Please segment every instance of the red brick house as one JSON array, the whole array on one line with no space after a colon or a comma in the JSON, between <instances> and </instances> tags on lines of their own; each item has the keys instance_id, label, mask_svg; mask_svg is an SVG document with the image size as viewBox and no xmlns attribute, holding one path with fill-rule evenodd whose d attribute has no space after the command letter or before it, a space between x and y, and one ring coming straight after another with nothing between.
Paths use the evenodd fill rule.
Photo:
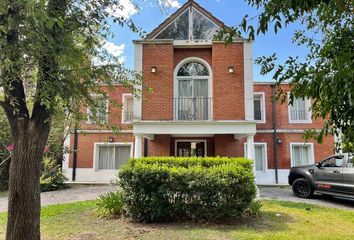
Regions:
<instances>
[{"instance_id":1,"label":"red brick house","mask_svg":"<svg viewBox=\"0 0 354 240\"><path fill-rule=\"evenodd\" d=\"M79 182L109 182L115 178L117 169L131 157L152 156L227 156L232 157L243 156L255 160L256 183L268 184L275 183L286 183L290 166L310 164L332 154L334 142L333 137L327 137L322 145L312 141L304 142L302 135L307 128L321 128L322 120L311 119L310 100L297 99L292 106L271 102L275 89L272 83L262 83L253 81L252 62L252 42L240 37L226 47L224 42L213 41L213 35L224 24L194 1L189 1L149 34L146 39L134 41L135 47L135 70L142 74L145 85L153 89L153 94L143 89L141 98L134 98L127 89L120 85L115 85L112 91L105 86L101 86L108 92L109 97L123 103L123 109L109 105L107 101L103 101L102 120L123 128L119 135L115 135L111 130L101 130L89 120L83 123L78 131L67 139L66 143L75 153L65 157L64 168L69 178ZM284 89L291 89L285 84Z\"/></svg>"}]
</instances>

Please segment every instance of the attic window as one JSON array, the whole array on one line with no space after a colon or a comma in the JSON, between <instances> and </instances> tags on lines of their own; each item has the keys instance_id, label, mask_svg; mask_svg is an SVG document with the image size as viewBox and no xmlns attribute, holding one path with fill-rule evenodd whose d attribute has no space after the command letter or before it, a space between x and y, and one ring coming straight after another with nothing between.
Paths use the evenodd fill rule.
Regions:
<instances>
[{"instance_id":1,"label":"attic window","mask_svg":"<svg viewBox=\"0 0 354 240\"><path fill-rule=\"evenodd\" d=\"M162 39L185 40L212 40L216 32L220 28L215 23L199 11L193 7L191 7L178 16L153 39Z\"/></svg>"},{"instance_id":2,"label":"attic window","mask_svg":"<svg viewBox=\"0 0 354 240\"><path fill-rule=\"evenodd\" d=\"M202 39L212 40L216 32L219 28L218 26L209 19L202 14L197 10L193 8L193 39L197 40L198 39L204 40Z\"/></svg>"},{"instance_id":3,"label":"attic window","mask_svg":"<svg viewBox=\"0 0 354 240\"><path fill-rule=\"evenodd\" d=\"M188 39L189 31L189 11L188 8L185 12L180 15L171 23L158 35L154 38L157 39L169 39L180 40L184 40Z\"/></svg>"}]
</instances>

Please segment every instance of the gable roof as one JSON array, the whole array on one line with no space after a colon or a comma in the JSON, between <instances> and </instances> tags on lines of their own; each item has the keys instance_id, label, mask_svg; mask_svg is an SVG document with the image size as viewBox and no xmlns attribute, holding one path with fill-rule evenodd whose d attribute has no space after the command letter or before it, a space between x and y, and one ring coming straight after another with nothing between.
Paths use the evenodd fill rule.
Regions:
<instances>
[{"instance_id":1,"label":"gable roof","mask_svg":"<svg viewBox=\"0 0 354 240\"><path fill-rule=\"evenodd\" d=\"M230 29L223 22L214 16L208 11L193 0L188 0L187 2L174 13L171 15L163 22L156 28L146 36L146 39L152 39L155 37L166 27L174 20L180 15L185 12L185 10L192 6L204 15L221 28L225 27L223 28Z\"/></svg>"}]
</instances>

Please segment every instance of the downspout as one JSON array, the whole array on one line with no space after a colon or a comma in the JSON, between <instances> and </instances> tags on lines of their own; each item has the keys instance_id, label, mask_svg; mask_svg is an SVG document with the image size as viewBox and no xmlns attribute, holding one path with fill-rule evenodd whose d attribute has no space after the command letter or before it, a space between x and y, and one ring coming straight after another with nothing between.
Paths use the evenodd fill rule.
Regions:
<instances>
[{"instance_id":1,"label":"downspout","mask_svg":"<svg viewBox=\"0 0 354 240\"><path fill-rule=\"evenodd\" d=\"M272 108L273 126L273 143L274 161L275 177L275 181L277 185L278 183L278 152L277 133L277 127L276 104L276 100L275 96L276 92L276 85L274 84L271 85L272 91Z\"/></svg>"},{"instance_id":2,"label":"downspout","mask_svg":"<svg viewBox=\"0 0 354 240\"><path fill-rule=\"evenodd\" d=\"M77 129L75 126L74 133L74 138L73 155L73 166L72 177L72 181L75 181L76 180L76 176L77 160L77 152L78 138L78 134Z\"/></svg>"},{"instance_id":3,"label":"downspout","mask_svg":"<svg viewBox=\"0 0 354 240\"><path fill-rule=\"evenodd\" d=\"M144 141L144 157L147 157L148 155L148 139L145 138Z\"/></svg>"}]
</instances>

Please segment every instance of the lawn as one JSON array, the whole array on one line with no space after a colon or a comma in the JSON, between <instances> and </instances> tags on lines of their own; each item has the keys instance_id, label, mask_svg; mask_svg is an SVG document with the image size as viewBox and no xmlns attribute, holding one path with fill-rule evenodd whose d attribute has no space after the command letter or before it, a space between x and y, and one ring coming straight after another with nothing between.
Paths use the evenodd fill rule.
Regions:
<instances>
[{"instance_id":1,"label":"lawn","mask_svg":"<svg viewBox=\"0 0 354 240\"><path fill-rule=\"evenodd\" d=\"M175 224L152 224L148 225L132 223L126 220L110 220L98 219L93 213L96 201L87 201L72 204L56 205L42 208L42 239L48 239L52 240L63 239L75 239L88 240L103 239L107 240L112 239L144 239L148 240L183 239L211 239L215 240L240 239L284 239L289 240L294 239L298 240L313 239L354 239L354 211L349 211L319 207L313 205L276 201L264 201L263 211L263 215L262 219L249 221L235 225L224 225L190 224L185 223ZM6 213L0 214L0 239L4 239L5 229Z\"/></svg>"}]
</instances>

